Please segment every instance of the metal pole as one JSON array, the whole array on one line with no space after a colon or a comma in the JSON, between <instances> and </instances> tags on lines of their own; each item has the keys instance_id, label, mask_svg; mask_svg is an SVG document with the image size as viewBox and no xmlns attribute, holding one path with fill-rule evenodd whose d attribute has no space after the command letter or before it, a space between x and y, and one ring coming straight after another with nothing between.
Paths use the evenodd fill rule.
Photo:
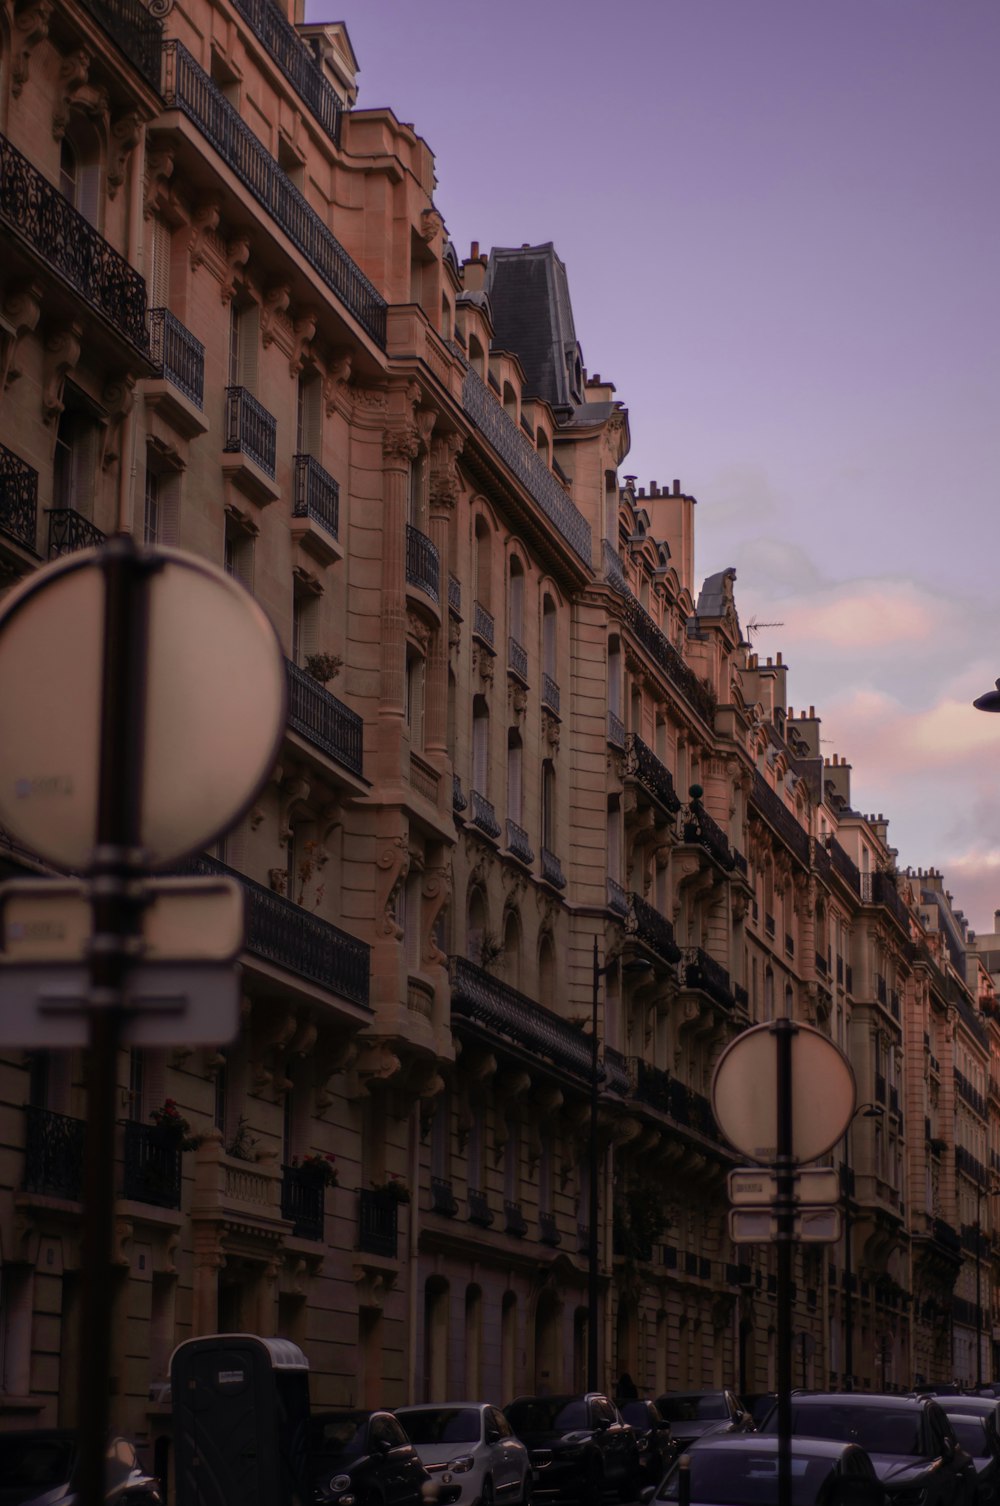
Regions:
<instances>
[{"instance_id":1,"label":"metal pole","mask_svg":"<svg viewBox=\"0 0 1000 1506\"><path fill-rule=\"evenodd\" d=\"M598 989L601 972L599 962L598 941L595 933L593 947L592 992L592 1027L589 1142L589 1172L588 1311L587 1390L595 1392L598 1388L598 1123Z\"/></svg>"},{"instance_id":2,"label":"metal pole","mask_svg":"<svg viewBox=\"0 0 1000 1506\"><path fill-rule=\"evenodd\" d=\"M776 1039L777 1079L776 1215L777 1223L777 1320L778 1506L792 1506L791 1475L792 1306L791 1295L795 1208L795 1162L793 1156L792 1043L797 1027L790 1017L776 1019L773 1027Z\"/></svg>"},{"instance_id":3,"label":"metal pole","mask_svg":"<svg viewBox=\"0 0 1000 1506\"><path fill-rule=\"evenodd\" d=\"M853 1175L850 1157L850 1125L845 1138L844 1192L844 1221L845 1243L844 1276L845 1280L844 1299L845 1334L845 1391L853 1391L853 1324L854 1320L853 1301L853 1289L854 1281L852 1247L853 1233L852 1213Z\"/></svg>"},{"instance_id":4,"label":"metal pole","mask_svg":"<svg viewBox=\"0 0 1000 1506\"><path fill-rule=\"evenodd\" d=\"M142 789L145 675L148 621L145 580L147 570L129 536L110 539L103 552L105 599L97 837L90 878L93 921L90 962L88 1081L84 1176L85 1219L83 1237L81 1325L77 1414L79 1445L76 1481L83 1506L102 1506L105 1501L105 1456L111 1413L111 1362L113 1319L113 1247L117 1054L121 1040L124 984L137 925L137 906L128 886L137 869Z\"/></svg>"}]
</instances>

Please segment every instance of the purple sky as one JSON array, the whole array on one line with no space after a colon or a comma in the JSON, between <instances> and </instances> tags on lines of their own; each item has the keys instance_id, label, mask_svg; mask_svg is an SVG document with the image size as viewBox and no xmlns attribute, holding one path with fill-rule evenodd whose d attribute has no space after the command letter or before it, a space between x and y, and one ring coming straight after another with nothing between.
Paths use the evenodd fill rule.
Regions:
<instances>
[{"instance_id":1,"label":"purple sky","mask_svg":"<svg viewBox=\"0 0 1000 1506\"><path fill-rule=\"evenodd\" d=\"M971 712L968 702L1000 676L994 606L1000 563L996 497L1000 466L1000 0L618 0L508 0L488 7L448 0L309 0L309 20L344 19L361 65L359 107L388 105L426 139L437 156L437 201L457 250L553 240L568 269L578 335L589 370L612 380L630 412L633 449L623 468L643 484L677 478L698 497L698 575L735 564L741 618L784 623L754 636L761 653L784 652L792 706L817 706L829 745L854 763L854 805L888 814L902 865L938 865L976 927L987 931L1000 900L1000 719Z\"/></svg>"}]
</instances>

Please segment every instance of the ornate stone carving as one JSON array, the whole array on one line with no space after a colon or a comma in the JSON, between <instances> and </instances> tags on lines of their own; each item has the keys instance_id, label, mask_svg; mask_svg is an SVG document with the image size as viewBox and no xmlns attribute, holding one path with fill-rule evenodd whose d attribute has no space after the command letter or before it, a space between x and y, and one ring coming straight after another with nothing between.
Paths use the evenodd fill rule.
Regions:
<instances>
[{"instance_id":1,"label":"ornate stone carving","mask_svg":"<svg viewBox=\"0 0 1000 1506\"><path fill-rule=\"evenodd\" d=\"M33 50L48 34L53 5L50 0L34 0L15 12L12 25L16 34L13 49L12 92L15 97L19 96L29 76L30 57Z\"/></svg>"},{"instance_id":2,"label":"ornate stone carving","mask_svg":"<svg viewBox=\"0 0 1000 1506\"><path fill-rule=\"evenodd\" d=\"M463 448L463 438L455 432L433 438L431 444L431 465L429 483L429 498L432 506L449 511L456 505L461 489L457 466L457 459Z\"/></svg>"},{"instance_id":3,"label":"ornate stone carving","mask_svg":"<svg viewBox=\"0 0 1000 1506\"><path fill-rule=\"evenodd\" d=\"M386 1297L395 1285L396 1271L356 1264L354 1268L354 1276L359 1310L383 1311Z\"/></svg>"},{"instance_id":4,"label":"ornate stone carving","mask_svg":"<svg viewBox=\"0 0 1000 1506\"><path fill-rule=\"evenodd\" d=\"M273 867L268 870L269 885L272 891L282 897L287 897L288 876L286 867Z\"/></svg>"},{"instance_id":5,"label":"ornate stone carving","mask_svg":"<svg viewBox=\"0 0 1000 1506\"><path fill-rule=\"evenodd\" d=\"M453 891L453 881L450 863L439 863L426 867L422 888L424 927L422 958L425 965L443 965L447 963L447 954L438 946L435 933L447 913L451 903Z\"/></svg>"},{"instance_id":6,"label":"ornate stone carving","mask_svg":"<svg viewBox=\"0 0 1000 1506\"><path fill-rule=\"evenodd\" d=\"M119 458L121 449L120 439L125 419L133 409L136 380L129 372L120 378L109 382L103 391L102 399L108 418L104 429L101 462L103 468L107 468Z\"/></svg>"},{"instance_id":7,"label":"ornate stone carving","mask_svg":"<svg viewBox=\"0 0 1000 1506\"><path fill-rule=\"evenodd\" d=\"M293 324L293 345L289 363L290 376L296 377L302 370L307 359L312 357L312 342L315 338L318 324L318 311L313 308L305 308L300 311Z\"/></svg>"},{"instance_id":8,"label":"ornate stone carving","mask_svg":"<svg viewBox=\"0 0 1000 1506\"><path fill-rule=\"evenodd\" d=\"M175 153L170 147L159 146L146 153L146 175L143 213L146 220L150 219L157 208L170 190L170 180L174 171Z\"/></svg>"},{"instance_id":9,"label":"ornate stone carving","mask_svg":"<svg viewBox=\"0 0 1000 1506\"><path fill-rule=\"evenodd\" d=\"M414 425L386 430L383 434L383 456L386 461L400 463L414 460L419 452L421 443L419 432Z\"/></svg>"},{"instance_id":10,"label":"ornate stone carving","mask_svg":"<svg viewBox=\"0 0 1000 1506\"><path fill-rule=\"evenodd\" d=\"M560 745L561 727L560 721L543 708L542 713L542 727L543 739L553 751L558 751Z\"/></svg>"},{"instance_id":11,"label":"ornate stone carving","mask_svg":"<svg viewBox=\"0 0 1000 1506\"><path fill-rule=\"evenodd\" d=\"M398 890L408 875L410 860L408 836L402 832L383 845L376 861L378 871L376 912L382 917L379 925L383 935L402 938L403 933L395 918L395 903Z\"/></svg>"},{"instance_id":12,"label":"ornate stone carving","mask_svg":"<svg viewBox=\"0 0 1000 1506\"><path fill-rule=\"evenodd\" d=\"M353 348L341 348L331 352L326 363L326 370L323 380L323 395L326 414L330 416L334 411L338 402L348 395L348 385L350 381L353 359Z\"/></svg>"},{"instance_id":13,"label":"ornate stone carving","mask_svg":"<svg viewBox=\"0 0 1000 1506\"><path fill-rule=\"evenodd\" d=\"M444 234L445 226L443 218L438 210L432 207L422 211L421 216L420 233L423 240L429 244L438 236Z\"/></svg>"},{"instance_id":14,"label":"ornate stone carving","mask_svg":"<svg viewBox=\"0 0 1000 1506\"><path fill-rule=\"evenodd\" d=\"M352 385L351 389L355 402L360 408L365 409L372 413L383 413L387 411L387 395L383 389L358 385Z\"/></svg>"},{"instance_id":15,"label":"ornate stone carving","mask_svg":"<svg viewBox=\"0 0 1000 1506\"><path fill-rule=\"evenodd\" d=\"M249 259L251 248L250 235L246 231L238 233L227 242L225 248L225 271L220 290L221 301L225 304L230 302L235 293L237 279L243 272ZM261 308L261 323L263 327L266 310Z\"/></svg>"},{"instance_id":16,"label":"ornate stone carving","mask_svg":"<svg viewBox=\"0 0 1000 1506\"><path fill-rule=\"evenodd\" d=\"M89 71L92 55L86 48L81 47L65 56L60 67L59 80L59 97L53 115L52 129L55 140L61 140L68 124L71 112L75 110L92 120L106 124L109 111L109 99L107 91L102 85L90 84Z\"/></svg>"},{"instance_id":17,"label":"ornate stone carving","mask_svg":"<svg viewBox=\"0 0 1000 1506\"><path fill-rule=\"evenodd\" d=\"M406 632L408 636L426 657L431 637L431 630L429 624L413 611L407 611Z\"/></svg>"},{"instance_id":18,"label":"ornate stone carving","mask_svg":"<svg viewBox=\"0 0 1000 1506\"><path fill-rule=\"evenodd\" d=\"M43 376L42 402L43 418L46 423L52 423L63 411L63 394L66 375L75 369L79 361L83 329L79 324L74 323L53 331L46 340Z\"/></svg>"},{"instance_id":19,"label":"ornate stone carving","mask_svg":"<svg viewBox=\"0 0 1000 1506\"><path fill-rule=\"evenodd\" d=\"M208 237L216 234L220 225L221 213L219 201L215 199L208 199L196 207L192 219L192 230L188 245L191 269L193 270L200 266L205 259Z\"/></svg>"},{"instance_id":20,"label":"ornate stone carving","mask_svg":"<svg viewBox=\"0 0 1000 1506\"><path fill-rule=\"evenodd\" d=\"M0 372L2 379L0 390L4 390L21 376L19 356L22 340L36 329L40 315L43 289L39 283L18 283L9 290L3 304L3 317L9 328L5 333L0 361Z\"/></svg>"},{"instance_id":21,"label":"ornate stone carving","mask_svg":"<svg viewBox=\"0 0 1000 1506\"><path fill-rule=\"evenodd\" d=\"M265 294L260 307L259 322L262 344L266 349L275 338L275 321L287 312L291 297L290 284L284 283L270 288ZM247 240L247 256L249 256L249 241Z\"/></svg>"},{"instance_id":22,"label":"ornate stone carving","mask_svg":"<svg viewBox=\"0 0 1000 1506\"><path fill-rule=\"evenodd\" d=\"M113 199L124 181L127 161L140 139L141 117L137 111L133 110L125 113L117 118L112 125L111 132L112 147L109 154L108 185L109 197Z\"/></svg>"}]
</instances>

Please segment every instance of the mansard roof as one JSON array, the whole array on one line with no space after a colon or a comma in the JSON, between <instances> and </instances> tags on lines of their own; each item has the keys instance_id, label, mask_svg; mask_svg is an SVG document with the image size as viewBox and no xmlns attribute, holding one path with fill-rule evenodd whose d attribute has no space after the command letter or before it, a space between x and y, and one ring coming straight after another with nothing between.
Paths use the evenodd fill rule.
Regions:
<instances>
[{"instance_id":1,"label":"mansard roof","mask_svg":"<svg viewBox=\"0 0 1000 1506\"><path fill-rule=\"evenodd\" d=\"M517 354L525 373L525 395L544 399L555 409L576 408L583 403L582 355L576 337L566 269L550 243L516 248L493 248L490 252L485 285L493 312L497 346Z\"/></svg>"}]
</instances>

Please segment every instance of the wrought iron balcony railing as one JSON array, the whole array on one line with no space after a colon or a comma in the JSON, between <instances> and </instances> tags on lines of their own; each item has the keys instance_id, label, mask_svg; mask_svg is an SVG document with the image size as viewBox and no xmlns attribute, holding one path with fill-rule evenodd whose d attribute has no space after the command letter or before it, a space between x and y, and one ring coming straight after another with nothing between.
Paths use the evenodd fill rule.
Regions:
<instances>
[{"instance_id":1,"label":"wrought iron balcony railing","mask_svg":"<svg viewBox=\"0 0 1000 1506\"><path fill-rule=\"evenodd\" d=\"M145 281L42 174L8 140L0 134L0 221L11 234L72 287L75 293L100 314L129 343L145 357L148 347Z\"/></svg>"},{"instance_id":2,"label":"wrought iron balcony railing","mask_svg":"<svg viewBox=\"0 0 1000 1506\"><path fill-rule=\"evenodd\" d=\"M124 1128L124 1161L123 1196L128 1199L164 1208L175 1209L180 1208L182 1163L182 1150L178 1136L153 1125L135 1121L126 1121Z\"/></svg>"},{"instance_id":3,"label":"wrought iron balcony railing","mask_svg":"<svg viewBox=\"0 0 1000 1506\"><path fill-rule=\"evenodd\" d=\"M704 808L699 800L692 800L690 807L690 818L684 824L684 841L703 847L726 872L731 872L736 865L728 839L720 827Z\"/></svg>"},{"instance_id":4,"label":"wrought iron balcony railing","mask_svg":"<svg viewBox=\"0 0 1000 1506\"><path fill-rule=\"evenodd\" d=\"M614 914L623 918L627 916L629 907L628 896L627 892L621 884L609 875L606 881L606 906Z\"/></svg>"},{"instance_id":5,"label":"wrought iron balcony railing","mask_svg":"<svg viewBox=\"0 0 1000 1506\"><path fill-rule=\"evenodd\" d=\"M507 847L512 854L526 864L531 865L534 861L534 853L531 847L527 832L520 825L508 818L506 825L507 831Z\"/></svg>"},{"instance_id":6,"label":"wrought iron balcony railing","mask_svg":"<svg viewBox=\"0 0 1000 1506\"><path fill-rule=\"evenodd\" d=\"M491 446L525 488L567 544L587 566L591 566L591 531L589 525L534 448L473 368L466 370L463 387L463 406L466 413Z\"/></svg>"},{"instance_id":7,"label":"wrought iron balcony railing","mask_svg":"<svg viewBox=\"0 0 1000 1506\"><path fill-rule=\"evenodd\" d=\"M324 1235L325 1189L323 1181L309 1167L295 1166L282 1166L281 1213L282 1218L293 1222L293 1236L304 1239L322 1240Z\"/></svg>"},{"instance_id":8,"label":"wrought iron balcony railing","mask_svg":"<svg viewBox=\"0 0 1000 1506\"><path fill-rule=\"evenodd\" d=\"M669 1086L671 1081L670 1074L641 1058L632 1058L630 1063L633 1095L636 1100L664 1113L670 1112Z\"/></svg>"},{"instance_id":9,"label":"wrought iron balcony railing","mask_svg":"<svg viewBox=\"0 0 1000 1506\"><path fill-rule=\"evenodd\" d=\"M433 541L413 525L406 524L406 578L408 583L416 586L438 603L440 597L440 564L439 551Z\"/></svg>"},{"instance_id":10,"label":"wrought iron balcony railing","mask_svg":"<svg viewBox=\"0 0 1000 1506\"><path fill-rule=\"evenodd\" d=\"M729 972L700 947L686 949L684 954L686 987L700 990L725 1009L732 1009L734 1002Z\"/></svg>"},{"instance_id":11,"label":"wrought iron balcony railing","mask_svg":"<svg viewBox=\"0 0 1000 1506\"><path fill-rule=\"evenodd\" d=\"M719 1133L708 1098L675 1078L671 1078L668 1087L669 1113L679 1124L697 1131L714 1140L719 1140Z\"/></svg>"},{"instance_id":12,"label":"wrought iron balcony railing","mask_svg":"<svg viewBox=\"0 0 1000 1506\"><path fill-rule=\"evenodd\" d=\"M541 702L542 706L551 712L558 718L560 714L560 688L556 681L548 674L542 673L542 685Z\"/></svg>"},{"instance_id":13,"label":"wrought iron balcony railing","mask_svg":"<svg viewBox=\"0 0 1000 1506\"><path fill-rule=\"evenodd\" d=\"M26 1128L24 1191L52 1196L75 1202L81 1201L83 1178L84 1121L35 1106L28 1105L25 1110Z\"/></svg>"},{"instance_id":14,"label":"wrought iron balcony railing","mask_svg":"<svg viewBox=\"0 0 1000 1506\"><path fill-rule=\"evenodd\" d=\"M828 837L826 841L833 871L839 875L855 893L859 893L859 871L842 846L834 837Z\"/></svg>"},{"instance_id":15,"label":"wrought iron balcony railing","mask_svg":"<svg viewBox=\"0 0 1000 1506\"><path fill-rule=\"evenodd\" d=\"M626 742L626 774L631 777L670 814L676 814L681 808L681 802L676 794L672 774L657 756L637 734L630 733Z\"/></svg>"},{"instance_id":16,"label":"wrought iron balcony railing","mask_svg":"<svg viewBox=\"0 0 1000 1506\"><path fill-rule=\"evenodd\" d=\"M624 749L626 744L626 733L624 723L618 714L609 709L607 713L607 721L606 738L609 745L618 749Z\"/></svg>"},{"instance_id":17,"label":"wrought iron balcony railing","mask_svg":"<svg viewBox=\"0 0 1000 1506\"><path fill-rule=\"evenodd\" d=\"M453 773L453 780L452 785L453 795L452 804L454 812L462 812L466 810L468 806L468 801L463 791L460 778L457 773Z\"/></svg>"},{"instance_id":18,"label":"wrought iron balcony railing","mask_svg":"<svg viewBox=\"0 0 1000 1506\"><path fill-rule=\"evenodd\" d=\"M711 724L714 718L716 699L709 687L703 684L638 601L631 594L626 598L624 619L633 634L653 660L663 671L669 681L682 693L689 703Z\"/></svg>"},{"instance_id":19,"label":"wrought iron balcony railing","mask_svg":"<svg viewBox=\"0 0 1000 1506\"><path fill-rule=\"evenodd\" d=\"M319 985L342 998L367 1007L369 997L370 947L362 941L215 859L204 854L184 863L182 871L206 875L225 874L237 879L243 888L246 900L246 949L252 954Z\"/></svg>"},{"instance_id":20,"label":"wrought iron balcony railing","mask_svg":"<svg viewBox=\"0 0 1000 1506\"><path fill-rule=\"evenodd\" d=\"M479 602L475 600L473 610L473 635L478 638L490 649L494 649L494 619L491 613Z\"/></svg>"},{"instance_id":21,"label":"wrought iron balcony railing","mask_svg":"<svg viewBox=\"0 0 1000 1506\"><path fill-rule=\"evenodd\" d=\"M288 711L289 726L350 772L363 778L363 719L291 661L286 661L289 700Z\"/></svg>"},{"instance_id":22,"label":"wrought iron balcony railing","mask_svg":"<svg viewBox=\"0 0 1000 1506\"><path fill-rule=\"evenodd\" d=\"M307 48L294 27L270 0L233 0L234 8L251 26L255 39L260 42L300 97L310 108L331 140L339 146L341 119L343 108L340 100L322 71L319 62Z\"/></svg>"},{"instance_id":23,"label":"wrought iron balcony railing","mask_svg":"<svg viewBox=\"0 0 1000 1506\"><path fill-rule=\"evenodd\" d=\"M12 451L0 444L0 533L35 554L36 545L38 473Z\"/></svg>"},{"instance_id":24,"label":"wrought iron balcony railing","mask_svg":"<svg viewBox=\"0 0 1000 1506\"><path fill-rule=\"evenodd\" d=\"M485 1192L470 1187L467 1193L468 1215L468 1221L479 1228L489 1228L494 1223L494 1215L489 1206Z\"/></svg>"},{"instance_id":25,"label":"wrought iron balcony railing","mask_svg":"<svg viewBox=\"0 0 1000 1506\"><path fill-rule=\"evenodd\" d=\"M162 23L141 0L80 0L85 9L90 12L155 91L159 90L161 69Z\"/></svg>"},{"instance_id":26,"label":"wrought iron balcony railing","mask_svg":"<svg viewBox=\"0 0 1000 1506\"><path fill-rule=\"evenodd\" d=\"M511 672L526 683L528 678L528 658L527 651L521 643L512 636L508 636L508 666Z\"/></svg>"},{"instance_id":27,"label":"wrought iron balcony railing","mask_svg":"<svg viewBox=\"0 0 1000 1506\"><path fill-rule=\"evenodd\" d=\"M620 557L609 541L605 539L602 543L602 556L605 576L609 585L620 594L627 596L631 594Z\"/></svg>"},{"instance_id":28,"label":"wrought iron balcony railing","mask_svg":"<svg viewBox=\"0 0 1000 1506\"><path fill-rule=\"evenodd\" d=\"M561 1244L561 1236L557 1227L555 1215L550 1212L539 1211L539 1242L549 1247L556 1248Z\"/></svg>"},{"instance_id":29,"label":"wrought iron balcony railing","mask_svg":"<svg viewBox=\"0 0 1000 1506\"><path fill-rule=\"evenodd\" d=\"M627 1096L631 1089L631 1080L627 1059L622 1053L611 1047L605 1047L603 1054L603 1087L622 1096Z\"/></svg>"},{"instance_id":30,"label":"wrought iron balcony railing","mask_svg":"<svg viewBox=\"0 0 1000 1506\"><path fill-rule=\"evenodd\" d=\"M553 1012L461 957L450 958L452 1012L455 1017L475 1024L495 1035L503 1037L579 1078L589 1082L592 1062L589 1036Z\"/></svg>"},{"instance_id":31,"label":"wrought iron balcony railing","mask_svg":"<svg viewBox=\"0 0 1000 1506\"><path fill-rule=\"evenodd\" d=\"M204 346L168 308L150 309L150 356L160 370L160 374L201 410L204 399Z\"/></svg>"},{"instance_id":32,"label":"wrought iron balcony railing","mask_svg":"<svg viewBox=\"0 0 1000 1506\"><path fill-rule=\"evenodd\" d=\"M881 905L892 913L903 930L909 934L909 912L899 893L893 875L883 871L860 873L859 893L863 903Z\"/></svg>"},{"instance_id":33,"label":"wrought iron balcony railing","mask_svg":"<svg viewBox=\"0 0 1000 1506\"><path fill-rule=\"evenodd\" d=\"M225 443L224 453L241 453L249 457L271 478L275 478L276 458L276 420L245 387L235 386L226 389Z\"/></svg>"},{"instance_id":34,"label":"wrought iron balcony railing","mask_svg":"<svg viewBox=\"0 0 1000 1506\"><path fill-rule=\"evenodd\" d=\"M49 520L47 559L51 560L79 550L100 545L105 539L105 534L87 519L70 507L47 509Z\"/></svg>"},{"instance_id":35,"label":"wrought iron balcony railing","mask_svg":"<svg viewBox=\"0 0 1000 1506\"><path fill-rule=\"evenodd\" d=\"M292 515L298 518L309 518L319 523L334 539L338 539L339 523L339 483L309 454L299 454L294 457L294 499Z\"/></svg>"},{"instance_id":36,"label":"wrought iron balcony railing","mask_svg":"<svg viewBox=\"0 0 1000 1506\"><path fill-rule=\"evenodd\" d=\"M359 1193L359 1247L361 1251L378 1254L395 1259L397 1254L399 1200L390 1193L375 1189L362 1189Z\"/></svg>"},{"instance_id":37,"label":"wrought iron balcony railing","mask_svg":"<svg viewBox=\"0 0 1000 1506\"><path fill-rule=\"evenodd\" d=\"M461 617L462 590L460 579L453 574L449 574L448 585L448 602L449 610L457 616Z\"/></svg>"},{"instance_id":38,"label":"wrought iron balcony railing","mask_svg":"<svg viewBox=\"0 0 1000 1506\"><path fill-rule=\"evenodd\" d=\"M519 1203L505 1200L504 1205L505 1224L504 1224L505 1232L519 1238L523 1237L528 1232L528 1225Z\"/></svg>"},{"instance_id":39,"label":"wrought iron balcony railing","mask_svg":"<svg viewBox=\"0 0 1000 1506\"><path fill-rule=\"evenodd\" d=\"M629 912L626 930L663 961L673 965L681 959L681 951L675 941L672 923L637 893L633 892L629 896Z\"/></svg>"},{"instance_id":40,"label":"wrought iron balcony railing","mask_svg":"<svg viewBox=\"0 0 1000 1506\"><path fill-rule=\"evenodd\" d=\"M541 865L541 875L544 881L558 889L565 889L567 882L559 858L550 850L543 845L540 851Z\"/></svg>"},{"instance_id":41,"label":"wrought iron balcony railing","mask_svg":"<svg viewBox=\"0 0 1000 1506\"><path fill-rule=\"evenodd\" d=\"M767 783L759 772L755 770L750 795L750 803L766 821L804 867L809 868L810 847L808 834L781 798Z\"/></svg>"},{"instance_id":42,"label":"wrought iron balcony railing","mask_svg":"<svg viewBox=\"0 0 1000 1506\"><path fill-rule=\"evenodd\" d=\"M431 1210L447 1217L454 1217L459 1211L458 1201L454 1194L450 1180L432 1176L430 1180L431 1188Z\"/></svg>"},{"instance_id":43,"label":"wrought iron balcony railing","mask_svg":"<svg viewBox=\"0 0 1000 1506\"><path fill-rule=\"evenodd\" d=\"M381 348L386 344L386 303L297 188L245 124L239 114L180 42L170 40L163 47L165 63L163 93L167 106L179 109L196 125L234 173L360 325Z\"/></svg>"},{"instance_id":44,"label":"wrought iron balcony railing","mask_svg":"<svg viewBox=\"0 0 1000 1506\"><path fill-rule=\"evenodd\" d=\"M470 793L472 813L472 823L487 836L493 839L499 838L501 834L501 828L496 816L493 804L482 794L473 788Z\"/></svg>"}]
</instances>

